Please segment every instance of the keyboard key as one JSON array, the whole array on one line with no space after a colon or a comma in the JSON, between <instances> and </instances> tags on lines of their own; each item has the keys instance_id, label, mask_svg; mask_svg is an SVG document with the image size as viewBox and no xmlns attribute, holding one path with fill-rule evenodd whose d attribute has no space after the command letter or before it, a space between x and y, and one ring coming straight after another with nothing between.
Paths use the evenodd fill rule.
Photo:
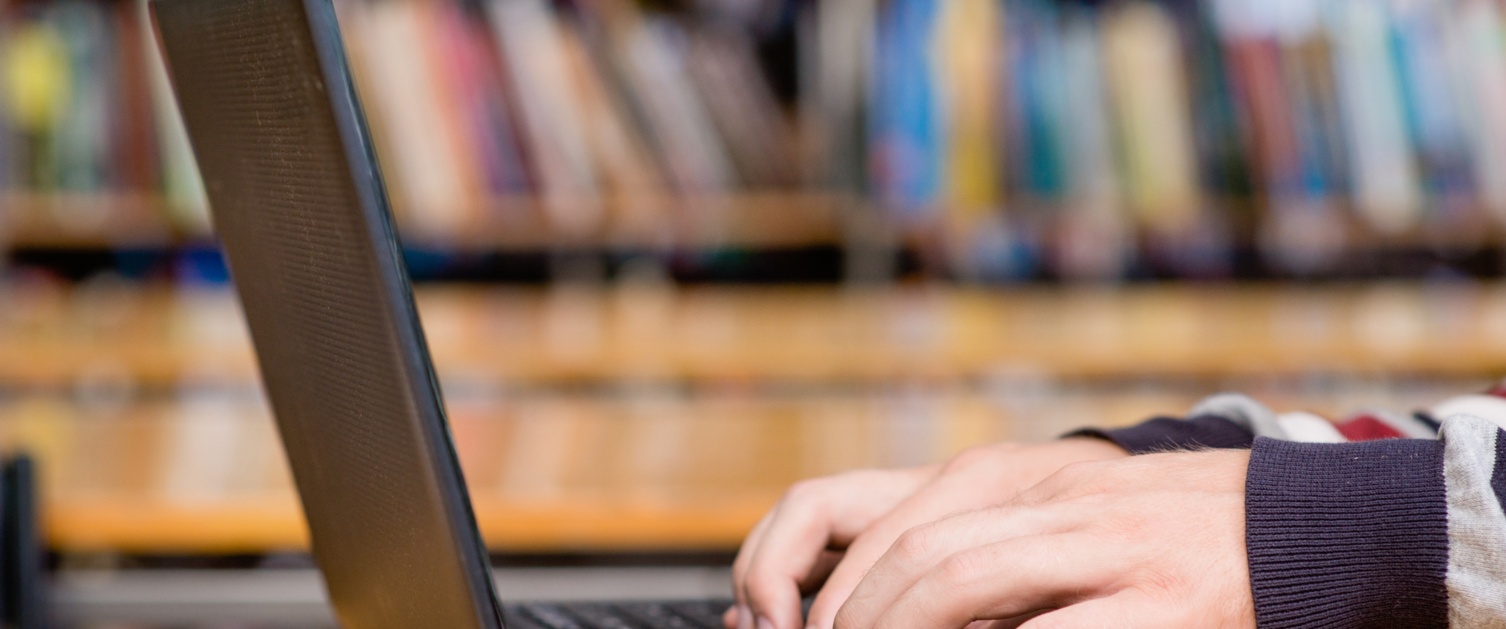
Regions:
<instances>
[{"instance_id":1,"label":"keyboard key","mask_svg":"<svg viewBox=\"0 0 1506 629\"><path fill-rule=\"evenodd\" d=\"M650 627L668 629L698 629L699 625L694 625L684 617L671 611L668 607L661 603L655 603L627 604L622 605L621 609L623 613L636 619Z\"/></svg>"},{"instance_id":2,"label":"keyboard key","mask_svg":"<svg viewBox=\"0 0 1506 629\"><path fill-rule=\"evenodd\" d=\"M570 605L566 610L594 629L652 629L636 622L628 622L628 617L621 609L617 609L603 605Z\"/></svg>"},{"instance_id":3,"label":"keyboard key","mask_svg":"<svg viewBox=\"0 0 1506 629\"><path fill-rule=\"evenodd\" d=\"M565 613L560 606L548 604L526 604L519 607L524 613L549 629L590 629Z\"/></svg>"}]
</instances>

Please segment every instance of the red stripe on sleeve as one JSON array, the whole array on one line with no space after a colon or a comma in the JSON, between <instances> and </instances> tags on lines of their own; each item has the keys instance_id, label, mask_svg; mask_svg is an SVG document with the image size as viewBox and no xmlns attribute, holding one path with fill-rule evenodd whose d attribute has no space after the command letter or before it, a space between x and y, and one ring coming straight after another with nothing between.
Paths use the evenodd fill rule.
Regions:
<instances>
[{"instance_id":1,"label":"red stripe on sleeve","mask_svg":"<svg viewBox=\"0 0 1506 629\"><path fill-rule=\"evenodd\" d=\"M1353 442L1396 438L1400 438L1404 435L1384 422L1368 414L1360 414L1352 417L1346 421L1336 426L1339 432L1347 439Z\"/></svg>"}]
</instances>

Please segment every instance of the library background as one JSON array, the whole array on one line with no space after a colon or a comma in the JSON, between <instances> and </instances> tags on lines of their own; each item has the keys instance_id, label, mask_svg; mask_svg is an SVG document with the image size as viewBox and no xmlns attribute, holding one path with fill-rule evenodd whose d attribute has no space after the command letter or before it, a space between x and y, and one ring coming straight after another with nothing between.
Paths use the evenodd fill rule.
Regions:
<instances>
[{"instance_id":1,"label":"library background","mask_svg":"<svg viewBox=\"0 0 1506 629\"><path fill-rule=\"evenodd\" d=\"M1506 371L1506 2L1472 0L334 0L378 149L477 517L506 596L537 597L560 583L625 597L633 585L689 595L723 594L725 565L748 529L791 481L852 468L933 462L974 444L1049 438L1080 425L1119 425L1183 410L1207 393L1238 389L1279 407L1335 416L1360 407L1402 411L1487 386ZM306 550L306 534L228 273L217 251L199 181L142 2L135 0L11 0L0 4L0 449L33 460L46 612L60 627L324 626L331 622Z\"/></svg>"}]
</instances>

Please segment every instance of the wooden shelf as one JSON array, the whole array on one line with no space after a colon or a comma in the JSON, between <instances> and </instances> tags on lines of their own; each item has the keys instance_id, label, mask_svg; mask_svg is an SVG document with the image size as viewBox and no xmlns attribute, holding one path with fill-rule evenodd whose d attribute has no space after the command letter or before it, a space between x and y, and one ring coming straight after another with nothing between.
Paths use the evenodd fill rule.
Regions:
<instances>
[{"instance_id":1,"label":"wooden shelf","mask_svg":"<svg viewBox=\"0 0 1506 629\"><path fill-rule=\"evenodd\" d=\"M167 203L161 196L146 194L11 194L0 195L0 248L13 247L80 249L131 248L162 248L176 246L186 241L188 234L168 220Z\"/></svg>"},{"instance_id":2,"label":"wooden shelf","mask_svg":"<svg viewBox=\"0 0 1506 629\"><path fill-rule=\"evenodd\" d=\"M881 231L894 227L874 218L883 215L870 200L854 195L801 190L740 192L696 197L665 196L548 201L532 195L488 198L466 207L435 213L456 217L449 222L407 220L412 210L396 208L406 246L459 252L545 252L558 249L695 251L729 248L768 249L847 245L856 227ZM207 230L173 221L167 200L156 194L74 194L0 193L0 247L83 249L167 249L210 242ZM1465 250L1502 246L1506 233L1480 216L1472 222L1438 228L1419 227L1393 234L1377 233L1358 219L1354 210L1341 202L1339 208L1355 252L1440 249ZM1010 206L1023 213L1040 216L1060 214L1065 208L1059 200L1015 198ZM575 229L550 219L551 215L595 215L605 217L597 225ZM922 228L909 236L918 241L934 235ZM1254 225L1240 225L1247 241ZM1246 200L1223 202L1227 205L1248 206ZM898 246L917 246L901 238Z\"/></svg>"},{"instance_id":3,"label":"wooden shelf","mask_svg":"<svg viewBox=\"0 0 1506 629\"><path fill-rule=\"evenodd\" d=\"M692 250L733 248L770 249L836 245L842 243L844 214L852 208L852 200L833 195L771 192L688 198L658 198L612 199L597 203L591 212L579 207L566 208L566 214L586 214L598 211L607 217L600 226L580 230L563 228L550 222L545 202L529 197L494 199L461 214L470 217L459 226L427 229L407 221L403 230L404 246L459 251L533 251L557 249Z\"/></svg>"},{"instance_id":4,"label":"wooden shelf","mask_svg":"<svg viewBox=\"0 0 1506 629\"><path fill-rule=\"evenodd\" d=\"M1110 288L983 290L944 288L603 288L510 289L438 286L420 287L418 300L438 369L447 386L490 388L659 381L677 383L893 383L899 381L985 381L1020 374L1056 378L1215 378L1323 373L1469 376L1506 374L1506 285L1382 283L1335 286L1149 286ZM66 388L97 383L166 388L196 384L250 384L255 376L255 364L233 294L223 289L172 289L120 285L79 289L15 286L0 291L0 387Z\"/></svg>"},{"instance_id":5,"label":"wooden shelf","mask_svg":"<svg viewBox=\"0 0 1506 629\"><path fill-rule=\"evenodd\" d=\"M534 197L493 198L456 213L467 218L457 224L427 228L413 221L404 221L403 235L405 246L453 251L548 251L554 249L696 250L730 248L777 249L841 244L844 232L844 215L852 206L852 199L826 194L766 192L687 198L606 199L595 203L606 218L601 225L588 229L567 229L551 222L544 202ZM81 249L152 248L164 249L209 241L208 234L170 222L166 200L156 195L15 194L0 196L0 247Z\"/></svg>"}]
</instances>

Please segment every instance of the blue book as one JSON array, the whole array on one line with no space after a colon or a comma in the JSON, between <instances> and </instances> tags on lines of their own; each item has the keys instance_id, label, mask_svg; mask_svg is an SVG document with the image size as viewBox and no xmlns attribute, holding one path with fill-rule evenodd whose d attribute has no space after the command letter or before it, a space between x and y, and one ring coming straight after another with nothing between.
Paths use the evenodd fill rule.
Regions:
<instances>
[{"instance_id":1,"label":"blue book","mask_svg":"<svg viewBox=\"0 0 1506 629\"><path fill-rule=\"evenodd\" d=\"M1014 108L1018 111L1022 148L1020 170L1020 186L1031 198L1050 199L1059 197L1065 190L1064 137L1065 92L1063 43L1058 26L1059 19L1054 3L1037 0L1024 0L1011 3L1008 23L1014 25L1009 34L1018 40L1015 57L1010 61L1013 66Z\"/></svg>"},{"instance_id":2,"label":"blue book","mask_svg":"<svg viewBox=\"0 0 1506 629\"><path fill-rule=\"evenodd\" d=\"M1466 194L1473 187L1468 144L1463 129L1459 105L1453 99L1455 92L1450 82L1452 75L1444 40L1444 12L1449 10L1448 5L1436 3L1413 3L1392 6L1392 51L1402 93L1398 95L1404 107L1407 130L1417 153L1425 193L1435 197Z\"/></svg>"},{"instance_id":3,"label":"blue book","mask_svg":"<svg viewBox=\"0 0 1506 629\"><path fill-rule=\"evenodd\" d=\"M940 110L932 73L932 42L940 0L895 0L879 19L871 89L870 156L874 187L882 203L906 220L934 216L941 189L941 163L943 156Z\"/></svg>"}]
</instances>

